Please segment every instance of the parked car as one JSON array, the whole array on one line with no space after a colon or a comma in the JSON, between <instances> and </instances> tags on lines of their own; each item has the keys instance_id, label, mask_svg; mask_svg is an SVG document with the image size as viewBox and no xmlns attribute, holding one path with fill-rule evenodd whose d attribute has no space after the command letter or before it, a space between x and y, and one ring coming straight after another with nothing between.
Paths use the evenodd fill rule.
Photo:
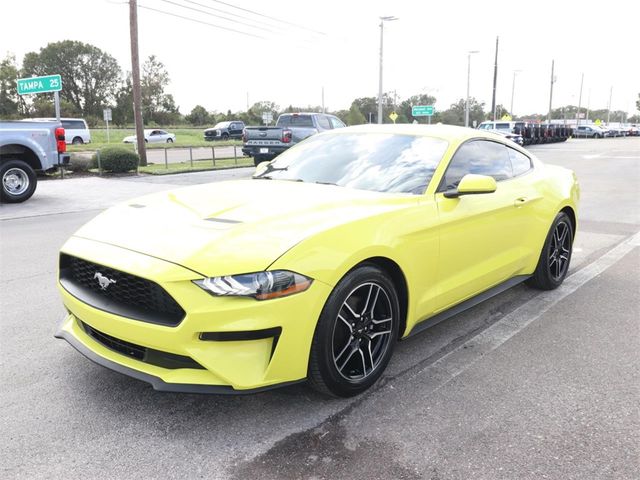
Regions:
<instances>
[{"instance_id":1,"label":"parked car","mask_svg":"<svg viewBox=\"0 0 640 480\"><path fill-rule=\"evenodd\" d=\"M523 136L521 135L504 130L490 129L484 129L485 131L499 135L512 141L521 146L523 146L524 141L523 140Z\"/></svg>"},{"instance_id":2,"label":"parked car","mask_svg":"<svg viewBox=\"0 0 640 480\"><path fill-rule=\"evenodd\" d=\"M319 133L288 150L273 161L259 165L253 178L194 186L148 195L108 209L75 233L61 248L58 283L66 313L56 337L63 338L93 362L150 384L157 390L196 393L250 393L306 380L324 394L346 397L359 394L375 384L389 363L398 339L413 335L523 281L540 290L559 288L568 273L576 229L579 186L575 174L564 167L545 165L528 151L497 135L446 125L363 125Z\"/></svg>"},{"instance_id":3,"label":"parked car","mask_svg":"<svg viewBox=\"0 0 640 480\"><path fill-rule=\"evenodd\" d=\"M57 121L2 121L0 125L0 178L1 184L0 199L1 203L15 203L24 202L32 196L37 186L37 177L36 172L48 172L55 171L58 167L69 163L69 156L66 152L65 131Z\"/></svg>"},{"instance_id":4,"label":"parked car","mask_svg":"<svg viewBox=\"0 0 640 480\"><path fill-rule=\"evenodd\" d=\"M338 118L333 115L321 113L289 113L280 115L274 127L258 126L245 127L243 137L244 144L242 150L245 155L253 157L256 165L261 162L271 160L289 148L310 136L323 131L345 127L344 123Z\"/></svg>"},{"instance_id":5,"label":"parked car","mask_svg":"<svg viewBox=\"0 0 640 480\"><path fill-rule=\"evenodd\" d=\"M212 128L206 129L204 132L204 139L207 141L236 139L241 139L245 125L243 121L224 121L217 124Z\"/></svg>"},{"instance_id":6,"label":"parked car","mask_svg":"<svg viewBox=\"0 0 640 480\"><path fill-rule=\"evenodd\" d=\"M145 129L144 134L145 142L150 143L173 143L176 137L175 134L170 133L163 130L155 129ZM123 143L135 143L137 138L134 134L133 136L128 136L123 139Z\"/></svg>"},{"instance_id":7,"label":"parked car","mask_svg":"<svg viewBox=\"0 0 640 480\"><path fill-rule=\"evenodd\" d=\"M61 118L62 127L65 129L66 144L80 145L92 142L91 141L91 134L88 126L85 120L80 118ZM34 121L56 122L56 118L36 118L30 120Z\"/></svg>"},{"instance_id":8,"label":"parked car","mask_svg":"<svg viewBox=\"0 0 640 480\"><path fill-rule=\"evenodd\" d=\"M573 130L573 136L577 138L602 138L609 135L603 128L596 125L578 125Z\"/></svg>"}]
</instances>

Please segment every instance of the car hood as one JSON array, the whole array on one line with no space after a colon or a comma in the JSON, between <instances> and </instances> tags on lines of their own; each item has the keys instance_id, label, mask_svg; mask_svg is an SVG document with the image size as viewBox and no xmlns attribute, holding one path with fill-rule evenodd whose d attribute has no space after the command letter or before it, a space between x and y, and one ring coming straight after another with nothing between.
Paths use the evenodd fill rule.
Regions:
<instances>
[{"instance_id":1,"label":"car hood","mask_svg":"<svg viewBox=\"0 0 640 480\"><path fill-rule=\"evenodd\" d=\"M80 229L75 236L114 245L175 263L206 276L226 275L264 270L278 258L302 240L330 228L370 216L384 213L418 202L420 197L411 195L387 194L343 188L335 186L272 180L243 180L200 185L141 197L110 208Z\"/></svg>"}]
</instances>

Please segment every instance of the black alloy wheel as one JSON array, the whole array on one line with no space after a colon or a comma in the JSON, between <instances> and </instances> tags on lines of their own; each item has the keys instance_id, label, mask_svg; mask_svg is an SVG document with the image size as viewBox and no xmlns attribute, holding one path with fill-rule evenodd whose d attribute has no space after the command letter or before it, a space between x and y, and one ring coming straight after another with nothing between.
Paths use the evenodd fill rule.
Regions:
<instances>
[{"instance_id":1,"label":"black alloy wheel","mask_svg":"<svg viewBox=\"0 0 640 480\"><path fill-rule=\"evenodd\" d=\"M556 217L547 236L535 271L533 275L527 282L529 285L542 290L551 290L556 288L562 284L567 275L572 254L572 246L574 238L573 225L568 215L561 211Z\"/></svg>"},{"instance_id":2,"label":"black alloy wheel","mask_svg":"<svg viewBox=\"0 0 640 480\"><path fill-rule=\"evenodd\" d=\"M374 265L364 264L348 273L337 285L327 301L320 317L315 333L311 351L308 376L311 386L324 393L335 396L347 397L359 394L370 387L380 378L390 359L397 339L399 326L399 300L394 286L387 274Z\"/></svg>"}]
</instances>

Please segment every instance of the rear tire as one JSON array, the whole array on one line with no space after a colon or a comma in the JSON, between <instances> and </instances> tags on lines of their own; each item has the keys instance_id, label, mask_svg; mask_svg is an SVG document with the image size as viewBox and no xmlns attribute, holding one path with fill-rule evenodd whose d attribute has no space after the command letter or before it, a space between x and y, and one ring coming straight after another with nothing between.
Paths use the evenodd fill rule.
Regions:
<instances>
[{"instance_id":1,"label":"rear tire","mask_svg":"<svg viewBox=\"0 0 640 480\"><path fill-rule=\"evenodd\" d=\"M390 277L376 266L369 264L363 264L350 272L338 283L330 295L323 309L317 324L311 348L308 371L308 381L313 388L327 395L342 397L354 396L368 389L380 378L390 359L398 337L400 308L397 292Z\"/></svg>"},{"instance_id":2,"label":"rear tire","mask_svg":"<svg viewBox=\"0 0 640 480\"><path fill-rule=\"evenodd\" d=\"M0 196L2 203L18 203L23 202L30 198L36 190L37 182L37 177L35 171L26 163L20 160L14 159L10 159L0 165L0 180L2 184L2 188Z\"/></svg>"},{"instance_id":3,"label":"rear tire","mask_svg":"<svg viewBox=\"0 0 640 480\"><path fill-rule=\"evenodd\" d=\"M555 218L546 238L539 259L536 269L532 277L527 280L527 284L532 287L542 290L552 290L560 286L563 282L567 275L572 254L572 248L574 235L572 222L566 213L560 212Z\"/></svg>"},{"instance_id":4,"label":"rear tire","mask_svg":"<svg viewBox=\"0 0 640 480\"><path fill-rule=\"evenodd\" d=\"M84 144L84 142L82 138L80 137L74 137L72 141L72 144L75 145L80 145Z\"/></svg>"}]
</instances>

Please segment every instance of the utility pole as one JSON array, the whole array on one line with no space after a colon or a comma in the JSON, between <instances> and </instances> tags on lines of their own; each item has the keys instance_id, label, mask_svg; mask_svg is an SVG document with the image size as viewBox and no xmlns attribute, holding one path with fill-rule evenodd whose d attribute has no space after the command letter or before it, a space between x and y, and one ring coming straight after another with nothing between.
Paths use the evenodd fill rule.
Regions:
<instances>
[{"instance_id":1,"label":"utility pole","mask_svg":"<svg viewBox=\"0 0 640 480\"><path fill-rule=\"evenodd\" d=\"M552 107L553 85L555 81L554 72L554 60L552 60L551 76L550 87L550 92L549 109L548 114L547 123L550 123L551 119Z\"/></svg>"},{"instance_id":2,"label":"utility pole","mask_svg":"<svg viewBox=\"0 0 640 480\"><path fill-rule=\"evenodd\" d=\"M494 70L493 89L492 102L492 106L493 120L495 123L497 114L496 108L496 93L497 83L498 61L498 52L499 38L497 35L496 40L496 46L495 55Z\"/></svg>"},{"instance_id":3,"label":"utility pole","mask_svg":"<svg viewBox=\"0 0 640 480\"><path fill-rule=\"evenodd\" d=\"M613 87L611 87L610 90L610 94L608 106L607 115L607 126L609 125L611 108L612 95L612 91Z\"/></svg>"},{"instance_id":4,"label":"utility pole","mask_svg":"<svg viewBox=\"0 0 640 480\"><path fill-rule=\"evenodd\" d=\"M133 98L134 118L136 130L137 149L140 157L140 166L147 166L145 138L144 137L144 129L141 108L141 98L140 75L139 61L138 40L137 11L137 0L129 0L130 22L131 55L132 67L133 91Z\"/></svg>"},{"instance_id":5,"label":"utility pole","mask_svg":"<svg viewBox=\"0 0 640 480\"><path fill-rule=\"evenodd\" d=\"M582 73L580 89L578 107L576 123L579 127L580 123L580 117L581 103L582 93L583 87L584 73Z\"/></svg>"},{"instance_id":6,"label":"utility pole","mask_svg":"<svg viewBox=\"0 0 640 480\"><path fill-rule=\"evenodd\" d=\"M380 41L379 64L379 83L378 106L378 116L377 123L382 125L383 121L383 56L383 36L384 22L397 20L399 18L392 16L387 16L383 17L380 17Z\"/></svg>"},{"instance_id":7,"label":"utility pole","mask_svg":"<svg viewBox=\"0 0 640 480\"><path fill-rule=\"evenodd\" d=\"M326 113L325 106L324 88L324 86L322 86L322 113Z\"/></svg>"},{"instance_id":8,"label":"utility pole","mask_svg":"<svg viewBox=\"0 0 640 480\"><path fill-rule=\"evenodd\" d=\"M515 116L513 112L514 97L515 87L515 83L516 75L521 71L519 70L514 70L513 73L512 89L511 102L510 108L509 112L513 120L514 118L515 120Z\"/></svg>"},{"instance_id":9,"label":"utility pole","mask_svg":"<svg viewBox=\"0 0 640 480\"><path fill-rule=\"evenodd\" d=\"M472 54L479 53L475 50L473 51L468 51L468 67L467 84L467 88L465 106L465 127L469 127L469 119L470 109L469 105L470 89L470 59Z\"/></svg>"}]
</instances>

